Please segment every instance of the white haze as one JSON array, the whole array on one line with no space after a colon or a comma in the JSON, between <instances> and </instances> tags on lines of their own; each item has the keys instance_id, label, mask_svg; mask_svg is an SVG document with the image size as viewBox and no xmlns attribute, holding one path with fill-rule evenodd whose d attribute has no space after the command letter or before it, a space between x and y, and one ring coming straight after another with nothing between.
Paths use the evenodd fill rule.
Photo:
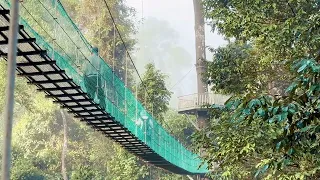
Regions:
<instances>
[{"instance_id":1,"label":"white haze","mask_svg":"<svg viewBox=\"0 0 320 180\"><path fill-rule=\"evenodd\" d=\"M194 25L194 21L193 0L127 0L128 5L135 8L137 12L136 20L141 22L142 16L142 12L145 20L151 17L160 20L168 22L171 27L177 32L178 36L178 42L179 46L183 48L190 54L191 58L185 61L191 61L189 62L185 62L186 66L184 65L181 69L178 64L177 67L168 69L161 67L155 62L156 67L162 71L169 75L168 83L168 87L172 87L174 84L179 83L172 90L173 93L171 103L170 104L172 108L177 108L177 100L178 96L196 93L196 73L194 63L195 65L195 48ZM210 27L206 25L206 45L215 48L226 44L222 37L216 33L212 33ZM140 74L143 72L143 65L138 65ZM191 68L191 72L182 80L184 81L179 81L183 76L190 71ZM207 59L211 60L211 54L207 51ZM178 76L175 71L179 71ZM139 62L137 59L136 61L137 65ZM139 40L138 42L137 42L139 47ZM142 6L142 1L143 3L143 9ZM175 77L180 76L182 77Z\"/></svg>"}]
</instances>

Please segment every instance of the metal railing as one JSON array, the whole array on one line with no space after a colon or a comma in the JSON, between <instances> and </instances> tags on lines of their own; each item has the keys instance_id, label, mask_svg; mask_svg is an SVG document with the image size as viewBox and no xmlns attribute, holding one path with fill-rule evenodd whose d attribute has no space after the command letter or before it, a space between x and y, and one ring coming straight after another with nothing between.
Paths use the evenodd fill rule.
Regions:
<instances>
[{"instance_id":1,"label":"metal railing","mask_svg":"<svg viewBox=\"0 0 320 180\"><path fill-rule=\"evenodd\" d=\"M229 96L220 94L208 93L202 93L200 94L196 93L190 95L180 96L178 99L178 111L182 111L196 109L204 108L207 105L214 105L212 104L219 105L224 105L224 103L231 97Z\"/></svg>"}]
</instances>

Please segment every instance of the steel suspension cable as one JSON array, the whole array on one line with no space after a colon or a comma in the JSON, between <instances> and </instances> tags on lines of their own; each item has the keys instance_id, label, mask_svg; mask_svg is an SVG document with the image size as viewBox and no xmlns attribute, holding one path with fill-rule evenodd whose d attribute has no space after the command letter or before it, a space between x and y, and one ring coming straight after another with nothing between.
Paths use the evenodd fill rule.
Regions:
<instances>
[{"instance_id":1,"label":"steel suspension cable","mask_svg":"<svg viewBox=\"0 0 320 180\"><path fill-rule=\"evenodd\" d=\"M48 13L57 23L63 31L71 41L77 48L83 56L84 57L86 61L88 61L95 70L97 70L97 71L102 78L106 81L108 80L104 78L96 67L94 67L94 66L91 62L81 50L70 36L65 30L62 26L57 20L51 13L47 7L39 0L38 1ZM40 24L31 14L27 9L27 8L24 7L28 13L38 24L41 28L42 29L49 35L51 39L55 39L45 30L44 29ZM71 59L71 58L61 46L59 46L70 59ZM110 67L107 63L105 64ZM57 45L59 44L57 43L56 43ZM100 55L99 57L101 58ZM75 65L77 66L76 63ZM62 7L62 4L61 5Z\"/></svg>"},{"instance_id":2,"label":"steel suspension cable","mask_svg":"<svg viewBox=\"0 0 320 180\"><path fill-rule=\"evenodd\" d=\"M144 87L145 91L147 91L147 90L146 86L141 77L138 71L132 58L130 54L123 38L117 26L114 18L111 12L111 10L106 0L103 0L106 6L112 21L122 42L124 46L126 53L128 56L139 78L143 87ZM173 131L171 127L165 122L167 121L162 121L167 128L170 132L170 133L175 140L176 138L178 142L182 144L187 148L187 146L184 142L180 140L180 138L173 136ZM136 92L136 100L138 100L137 93L138 92ZM137 118L137 112L136 113L136 120ZM148 96L150 99L149 93ZM136 86L136 90L137 91L137 89L138 90ZM153 115L153 111L152 109L152 113ZM137 110L137 106L136 109Z\"/></svg>"},{"instance_id":3,"label":"steel suspension cable","mask_svg":"<svg viewBox=\"0 0 320 180\"><path fill-rule=\"evenodd\" d=\"M61 28L70 39L77 49L79 49L79 52L81 52L87 61L92 65L92 64L86 57L83 53L75 43L69 35L64 29L65 28L61 27L60 23L56 23L59 24ZM28 13L39 26L50 38L54 40L52 37L40 24L24 6L23 6L26 10ZM131 61L132 62L134 67L138 74L144 88L146 89L145 85L140 76L136 68L128 51L126 47L125 48L126 52L126 56L129 56ZM64 53L69 59L72 59L65 50L65 49L60 46L57 42L54 42ZM117 27L116 28L117 31L120 35L120 33ZM169 129L170 127L166 124L168 123L164 122L167 126ZM124 42L122 38L121 36L121 41ZM73 64L75 63L71 61L70 63L74 63ZM50 12L49 14L52 16L52 15ZM172 131L170 128L171 132L172 134ZM76 63L75 65L77 65ZM184 144L183 142L182 144ZM124 45L125 47L125 44Z\"/></svg>"},{"instance_id":4,"label":"steel suspension cable","mask_svg":"<svg viewBox=\"0 0 320 180\"><path fill-rule=\"evenodd\" d=\"M111 12L111 10L106 0L103 0L106 6L112 21L118 34L120 39L122 42L126 52L136 72L140 80L143 87L144 87L145 91L147 90L146 86L141 77L138 71L132 58L130 54L123 38L117 26L114 18ZM163 121L166 125L171 134L173 134L173 132L169 125L167 125L165 121ZM148 93L149 99L150 97Z\"/></svg>"},{"instance_id":5,"label":"steel suspension cable","mask_svg":"<svg viewBox=\"0 0 320 180\"><path fill-rule=\"evenodd\" d=\"M184 79L185 78L186 78L189 73L195 68L193 66L186 74L173 85L170 89L170 91L174 89L174 87L181 83Z\"/></svg>"},{"instance_id":6,"label":"steel suspension cable","mask_svg":"<svg viewBox=\"0 0 320 180\"><path fill-rule=\"evenodd\" d=\"M114 23L115 27L115 29L117 32L123 44L127 55L132 63L133 66L138 75L139 78L145 90L147 89L134 63L126 45L115 22L109 7L105 0L104 1L105 3L109 12L111 18ZM84 54L77 45L72 39L58 21L57 23L68 37L71 41L74 44L84 57L86 61L87 61L97 70ZM23 6L26 11L33 19L46 34L52 39L54 39L41 25L36 19L27 9L25 6ZM71 59L71 58L65 50L65 49L61 47L58 43L56 43L59 48L66 54L69 59ZM170 126L164 121L163 122L167 127L171 134L173 134L173 132ZM51 16L57 21L47 8L38 0L50 15ZM181 141L177 140L181 143L184 144ZM78 66L75 63L76 67ZM59 2L61 3L60 0ZM63 7L62 4L61 6ZM74 64L73 61L72 63ZM99 74L101 75L100 72ZM106 80L104 77L103 78Z\"/></svg>"}]
</instances>

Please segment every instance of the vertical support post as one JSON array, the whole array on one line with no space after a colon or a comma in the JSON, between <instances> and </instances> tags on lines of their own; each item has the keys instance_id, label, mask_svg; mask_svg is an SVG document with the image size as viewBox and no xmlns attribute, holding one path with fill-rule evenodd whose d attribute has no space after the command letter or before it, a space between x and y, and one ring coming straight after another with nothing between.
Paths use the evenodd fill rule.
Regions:
<instances>
[{"instance_id":1,"label":"vertical support post","mask_svg":"<svg viewBox=\"0 0 320 180\"><path fill-rule=\"evenodd\" d=\"M104 84L105 94L105 102L106 100L105 105L105 107L106 105L105 110L108 111L108 101L107 103L108 95L108 91L107 87L106 80L104 80Z\"/></svg>"},{"instance_id":2,"label":"vertical support post","mask_svg":"<svg viewBox=\"0 0 320 180\"><path fill-rule=\"evenodd\" d=\"M126 51L125 60L125 102L124 100L125 106L125 120L124 125L126 125L127 117L127 95L128 81L128 77L127 79L128 75L128 60L127 53Z\"/></svg>"},{"instance_id":3,"label":"vertical support post","mask_svg":"<svg viewBox=\"0 0 320 180\"><path fill-rule=\"evenodd\" d=\"M115 71L115 47L116 33L116 26L117 25L113 24L114 25L113 32L113 71Z\"/></svg>"},{"instance_id":4,"label":"vertical support post","mask_svg":"<svg viewBox=\"0 0 320 180\"><path fill-rule=\"evenodd\" d=\"M15 76L16 63L17 41L18 30L19 8L19 0L11 0L11 5L10 14L11 18L10 21L10 25L8 55L7 80L8 79L7 83L6 94L6 102L4 120L4 144L3 148L2 167L2 180L9 180L10 178L11 155L11 150L12 130L13 118L14 98Z\"/></svg>"},{"instance_id":5,"label":"vertical support post","mask_svg":"<svg viewBox=\"0 0 320 180\"><path fill-rule=\"evenodd\" d=\"M147 143L147 119L143 119L144 123L144 138L146 145Z\"/></svg>"},{"instance_id":6,"label":"vertical support post","mask_svg":"<svg viewBox=\"0 0 320 180\"><path fill-rule=\"evenodd\" d=\"M100 102L99 91L99 67L97 67L96 71L97 69L96 83L96 96L99 101L100 104L101 100Z\"/></svg>"},{"instance_id":7,"label":"vertical support post","mask_svg":"<svg viewBox=\"0 0 320 180\"><path fill-rule=\"evenodd\" d=\"M112 80L113 96L113 106L112 113L114 116L114 110L116 107L115 108L115 103L116 91L114 82L115 78L115 48L116 32L116 26L117 25L113 24L114 25L113 30L113 55L112 70L113 74L112 76Z\"/></svg>"},{"instance_id":8,"label":"vertical support post","mask_svg":"<svg viewBox=\"0 0 320 180\"><path fill-rule=\"evenodd\" d=\"M136 85L136 93L135 91L136 95L136 109L135 107L136 111L136 119L135 117L136 121L136 128L135 126L136 130L135 128L135 133L138 137L137 131L137 127L138 117L138 82Z\"/></svg>"},{"instance_id":9,"label":"vertical support post","mask_svg":"<svg viewBox=\"0 0 320 180\"><path fill-rule=\"evenodd\" d=\"M55 60L55 45L57 38L57 24L58 26L57 21L57 2L58 4L57 0L55 2L54 11L54 15L56 15L52 18L54 18L54 34L53 45L52 49L53 47L52 55L52 59Z\"/></svg>"},{"instance_id":10,"label":"vertical support post","mask_svg":"<svg viewBox=\"0 0 320 180\"><path fill-rule=\"evenodd\" d=\"M147 143L147 119L144 119L143 117L144 129L144 138L146 145ZM145 94L144 105L147 111L148 111L147 100L146 102L147 98L147 92L145 88ZM142 84L143 86L143 81ZM146 113L145 111L144 113Z\"/></svg>"}]
</instances>

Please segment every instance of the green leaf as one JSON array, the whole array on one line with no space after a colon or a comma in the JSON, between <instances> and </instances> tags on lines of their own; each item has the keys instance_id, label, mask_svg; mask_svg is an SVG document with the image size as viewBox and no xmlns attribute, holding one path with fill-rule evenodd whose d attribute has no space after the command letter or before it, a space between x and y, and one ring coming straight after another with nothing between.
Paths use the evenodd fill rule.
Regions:
<instances>
[{"instance_id":1,"label":"green leaf","mask_svg":"<svg viewBox=\"0 0 320 180\"><path fill-rule=\"evenodd\" d=\"M279 107L274 107L272 110L273 115L276 115L279 109Z\"/></svg>"},{"instance_id":2,"label":"green leaf","mask_svg":"<svg viewBox=\"0 0 320 180\"><path fill-rule=\"evenodd\" d=\"M259 99L252 99L249 103L249 108L251 108L255 106L261 106L261 103Z\"/></svg>"},{"instance_id":3,"label":"green leaf","mask_svg":"<svg viewBox=\"0 0 320 180\"><path fill-rule=\"evenodd\" d=\"M242 112L245 116L250 114L250 110L251 109L247 108L242 111Z\"/></svg>"},{"instance_id":4,"label":"green leaf","mask_svg":"<svg viewBox=\"0 0 320 180\"><path fill-rule=\"evenodd\" d=\"M273 118L275 117L271 118L267 121L270 123L271 123L275 122L275 118Z\"/></svg>"},{"instance_id":5,"label":"green leaf","mask_svg":"<svg viewBox=\"0 0 320 180\"><path fill-rule=\"evenodd\" d=\"M300 132L305 132L309 130L312 126L307 126L301 129L300 128Z\"/></svg>"},{"instance_id":6,"label":"green leaf","mask_svg":"<svg viewBox=\"0 0 320 180\"><path fill-rule=\"evenodd\" d=\"M264 165L261 172L264 173L265 173L268 168L269 168L269 164L265 164L267 165Z\"/></svg>"},{"instance_id":7,"label":"green leaf","mask_svg":"<svg viewBox=\"0 0 320 180\"><path fill-rule=\"evenodd\" d=\"M308 63L306 63L302 65L297 71L298 73L304 70L308 65Z\"/></svg>"},{"instance_id":8,"label":"green leaf","mask_svg":"<svg viewBox=\"0 0 320 180\"><path fill-rule=\"evenodd\" d=\"M276 150L279 151L281 147L281 143L282 145L281 141L277 143L276 146Z\"/></svg>"},{"instance_id":9,"label":"green leaf","mask_svg":"<svg viewBox=\"0 0 320 180\"><path fill-rule=\"evenodd\" d=\"M319 73L320 71L320 66L318 65L316 66L312 66L312 71L316 73Z\"/></svg>"},{"instance_id":10,"label":"green leaf","mask_svg":"<svg viewBox=\"0 0 320 180\"><path fill-rule=\"evenodd\" d=\"M286 93L291 92L297 88L298 87L298 83L297 82L293 82L285 91Z\"/></svg>"},{"instance_id":11,"label":"green leaf","mask_svg":"<svg viewBox=\"0 0 320 180\"><path fill-rule=\"evenodd\" d=\"M292 148L290 148L288 152L288 155L292 155L294 153L294 149Z\"/></svg>"},{"instance_id":12,"label":"green leaf","mask_svg":"<svg viewBox=\"0 0 320 180\"><path fill-rule=\"evenodd\" d=\"M286 107L282 107L281 109L283 112L287 112L288 110L288 106L284 106Z\"/></svg>"},{"instance_id":13,"label":"green leaf","mask_svg":"<svg viewBox=\"0 0 320 180\"><path fill-rule=\"evenodd\" d=\"M304 123L302 121L298 121L300 122L297 122L297 127L300 129L304 127Z\"/></svg>"},{"instance_id":14,"label":"green leaf","mask_svg":"<svg viewBox=\"0 0 320 180\"><path fill-rule=\"evenodd\" d=\"M254 176L256 179L259 175L261 171L262 170L258 170L255 174Z\"/></svg>"},{"instance_id":15,"label":"green leaf","mask_svg":"<svg viewBox=\"0 0 320 180\"><path fill-rule=\"evenodd\" d=\"M282 113L280 114L282 115L278 115L278 121L281 122L285 120L286 118L287 120L287 117L288 113L286 112Z\"/></svg>"},{"instance_id":16,"label":"green leaf","mask_svg":"<svg viewBox=\"0 0 320 180\"><path fill-rule=\"evenodd\" d=\"M259 108L257 112L259 115L259 116L264 117L265 115L265 110L263 108Z\"/></svg>"}]
</instances>

